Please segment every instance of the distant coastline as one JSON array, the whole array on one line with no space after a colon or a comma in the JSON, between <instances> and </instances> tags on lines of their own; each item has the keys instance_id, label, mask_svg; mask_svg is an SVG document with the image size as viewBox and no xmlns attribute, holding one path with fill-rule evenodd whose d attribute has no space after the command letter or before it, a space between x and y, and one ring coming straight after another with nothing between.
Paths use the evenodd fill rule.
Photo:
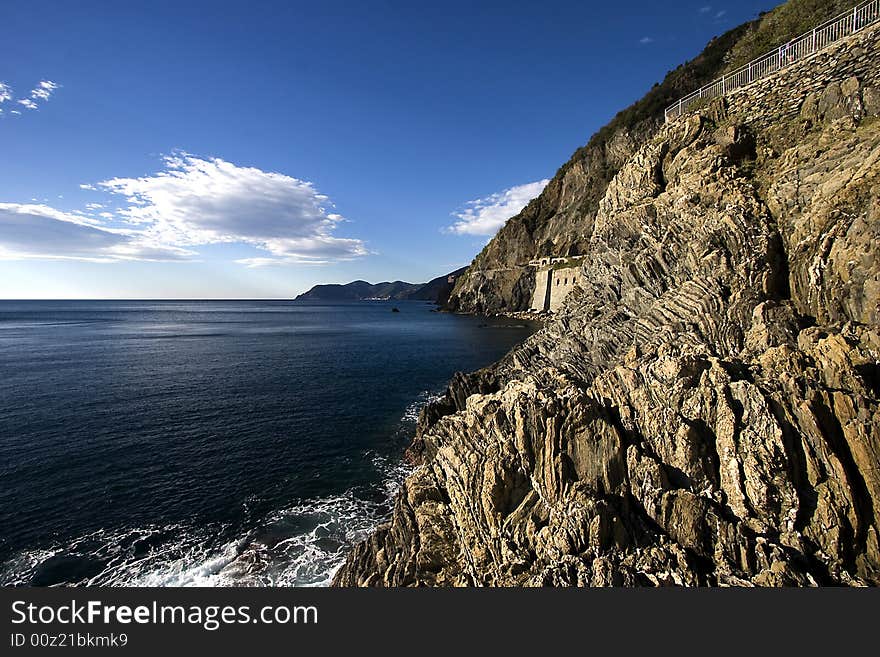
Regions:
<instances>
[{"instance_id":1,"label":"distant coastline","mask_svg":"<svg viewBox=\"0 0 880 657\"><path fill-rule=\"evenodd\" d=\"M401 281L371 283L361 280L354 281L346 284L330 284L316 285L306 292L295 297L294 301L385 301L389 300L410 301L426 301L435 303L441 306L445 304L458 277L465 271L465 267L438 277L426 283L412 283Z\"/></svg>"}]
</instances>

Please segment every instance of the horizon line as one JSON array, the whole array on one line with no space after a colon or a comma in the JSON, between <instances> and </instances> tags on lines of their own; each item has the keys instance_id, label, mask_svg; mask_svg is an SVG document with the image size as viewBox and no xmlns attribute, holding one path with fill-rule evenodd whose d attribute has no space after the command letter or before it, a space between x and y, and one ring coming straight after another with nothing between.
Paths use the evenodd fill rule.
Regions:
<instances>
[{"instance_id":1,"label":"horizon line","mask_svg":"<svg viewBox=\"0 0 880 657\"><path fill-rule=\"evenodd\" d=\"M57 298L42 297L0 298L0 302L19 301L283 301L294 300L298 295L281 297L99 297L79 297ZM359 299L347 301L382 301L391 300L404 302L409 301L423 301L414 299L403 299L399 300L389 299Z\"/></svg>"}]
</instances>

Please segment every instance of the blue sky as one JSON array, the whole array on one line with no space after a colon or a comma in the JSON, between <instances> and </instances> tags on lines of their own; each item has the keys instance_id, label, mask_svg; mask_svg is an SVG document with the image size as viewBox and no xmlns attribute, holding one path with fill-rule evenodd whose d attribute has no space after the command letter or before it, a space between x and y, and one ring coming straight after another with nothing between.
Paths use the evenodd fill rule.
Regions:
<instances>
[{"instance_id":1,"label":"blue sky","mask_svg":"<svg viewBox=\"0 0 880 657\"><path fill-rule=\"evenodd\" d=\"M520 209L590 135L677 65L697 54L709 39L773 6L773 0L717 3L633 0L625 4L581 2L138 2L5 0L0 10L0 298L237 298L290 297L316 283L399 279L421 282L468 263L505 219Z\"/></svg>"}]
</instances>

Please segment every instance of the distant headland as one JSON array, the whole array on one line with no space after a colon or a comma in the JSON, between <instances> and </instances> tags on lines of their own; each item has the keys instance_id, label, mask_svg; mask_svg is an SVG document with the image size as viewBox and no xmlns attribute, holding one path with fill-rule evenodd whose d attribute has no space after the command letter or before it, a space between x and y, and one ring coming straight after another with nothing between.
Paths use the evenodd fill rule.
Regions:
<instances>
[{"instance_id":1,"label":"distant headland","mask_svg":"<svg viewBox=\"0 0 880 657\"><path fill-rule=\"evenodd\" d=\"M375 300L419 300L432 302L442 305L446 302L457 278L465 271L466 266L425 283L410 283L402 281L371 283L361 280L354 281L346 284L332 284L316 285L306 292L297 296L293 301L352 301Z\"/></svg>"}]
</instances>

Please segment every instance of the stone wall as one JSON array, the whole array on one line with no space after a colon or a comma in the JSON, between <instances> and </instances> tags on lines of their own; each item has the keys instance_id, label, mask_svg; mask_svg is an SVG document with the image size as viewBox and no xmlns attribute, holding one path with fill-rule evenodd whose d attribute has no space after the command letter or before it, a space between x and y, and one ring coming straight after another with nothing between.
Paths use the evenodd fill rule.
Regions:
<instances>
[{"instance_id":1,"label":"stone wall","mask_svg":"<svg viewBox=\"0 0 880 657\"><path fill-rule=\"evenodd\" d=\"M582 280L582 269L579 263L568 266L541 266L537 269L535 288L532 299L531 310L539 312L544 311L555 312L561 307L566 297Z\"/></svg>"},{"instance_id":2,"label":"stone wall","mask_svg":"<svg viewBox=\"0 0 880 657\"><path fill-rule=\"evenodd\" d=\"M553 271L549 268L542 268L537 271L534 290L530 309L537 312L548 311L550 307L551 287L552 283L551 276Z\"/></svg>"},{"instance_id":3,"label":"stone wall","mask_svg":"<svg viewBox=\"0 0 880 657\"><path fill-rule=\"evenodd\" d=\"M777 123L797 118L815 118L807 114L813 109L822 115L817 118L840 118L835 116L824 116L826 107L832 111L847 111L854 114L873 115L880 113L880 97L872 92L864 95L855 93L861 88L880 86L880 69L876 64L880 42L880 25L875 24L801 61L788 65L774 75L732 92L714 102L717 111L726 116L732 116L758 130L772 129ZM843 109L832 109L843 106L837 100L848 98L850 106ZM705 113L705 107L690 113ZM835 88L834 83L844 86Z\"/></svg>"}]
</instances>

